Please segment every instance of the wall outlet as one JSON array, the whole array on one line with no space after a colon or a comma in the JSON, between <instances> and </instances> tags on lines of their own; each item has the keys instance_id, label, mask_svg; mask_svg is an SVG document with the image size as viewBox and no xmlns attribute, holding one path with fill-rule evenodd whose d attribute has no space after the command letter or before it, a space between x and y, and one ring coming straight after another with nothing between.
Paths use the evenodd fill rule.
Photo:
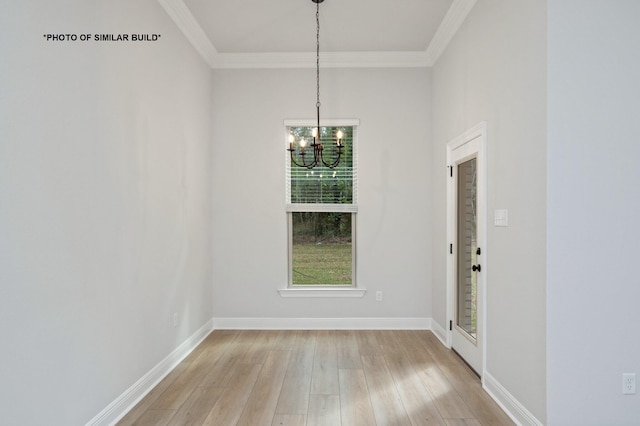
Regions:
<instances>
[{"instance_id":1,"label":"wall outlet","mask_svg":"<svg viewBox=\"0 0 640 426\"><path fill-rule=\"evenodd\" d=\"M636 374L634 373L624 373L623 376L623 394L627 395L631 395L636 394Z\"/></svg>"},{"instance_id":2,"label":"wall outlet","mask_svg":"<svg viewBox=\"0 0 640 426\"><path fill-rule=\"evenodd\" d=\"M178 323L178 315L179 314L175 313L173 315L173 326L176 327L177 327Z\"/></svg>"},{"instance_id":3,"label":"wall outlet","mask_svg":"<svg viewBox=\"0 0 640 426\"><path fill-rule=\"evenodd\" d=\"M382 291L377 291L376 294L376 301L380 302L381 300L382 302Z\"/></svg>"}]
</instances>

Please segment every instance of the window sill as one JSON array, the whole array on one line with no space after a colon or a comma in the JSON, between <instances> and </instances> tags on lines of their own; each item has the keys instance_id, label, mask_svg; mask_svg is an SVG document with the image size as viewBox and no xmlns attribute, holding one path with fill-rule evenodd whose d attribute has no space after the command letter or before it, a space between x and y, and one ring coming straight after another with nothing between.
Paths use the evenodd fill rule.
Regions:
<instances>
[{"instance_id":1,"label":"window sill","mask_svg":"<svg viewBox=\"0 0 640 426\"><path fill-rule=\"evenodd\" d=\"M363 298L366 292L366 289L352 288L338 288L316 287L307 287L303 288L291 288L279 289L278 291L281 297L286 298Z\"/></svg>"}]
</instances>

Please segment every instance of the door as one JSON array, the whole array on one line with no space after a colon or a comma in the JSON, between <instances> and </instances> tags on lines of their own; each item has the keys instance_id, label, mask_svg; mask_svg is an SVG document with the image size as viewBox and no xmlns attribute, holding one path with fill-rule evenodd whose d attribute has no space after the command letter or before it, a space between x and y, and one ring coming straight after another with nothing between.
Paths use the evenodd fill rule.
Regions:
<instances>
[{"instance_id":1,"label":"door","mask_svg":"<svg viewBox=\"0 0 640 426\"><path fill-rule=\"evenodd\" d=\"M449 243L448 284L451 346L481 377L483 372L484 346L484 302L486 261L486 247L484 243L486 194L484 174L484 135L485 123L481 124L448 144L449 174L448 233Z\"/></svg>"}]
</instances>

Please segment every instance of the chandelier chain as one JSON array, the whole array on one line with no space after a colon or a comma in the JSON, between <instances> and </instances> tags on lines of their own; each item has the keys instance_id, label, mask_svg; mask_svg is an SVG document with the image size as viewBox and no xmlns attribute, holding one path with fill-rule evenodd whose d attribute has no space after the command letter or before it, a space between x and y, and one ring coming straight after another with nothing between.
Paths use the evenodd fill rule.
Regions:
<instances>
[{"instance_id":1,"label":"chandelier chain","mask_svg":"<svg viewBox=\"0 0 640 426\"><path fill-rule=\"evenodd\" d=\"M316 30L317 28L316 35L317 40L316 45L316 68L317 74L316 72L317 94L317 100L316 107L320 109L320 72L319 68L320 68L319 62L320 42L319 36L320 32L319 8L319 3L316 3L317 10L316 11L316 25L317 23Z\"/></svg>"},{"instance_id":2,"label":"chandelier chain","mask_svg":"<svg viewBox=\"0 0 640 426\"><path fill-rule=\"evenodd\" d=\"M292 133L289 136L289 148L291 164L308 169L312 169L319 165L333 169L339 165L343 147L343 132L339 129L335 135L336 149L336 154L335 159L329 162L324 159L323 154L325 148L322 143L322 134L320 124L320 28L319 5L323 0L312 0L316 5L316 102L317 126L312 132L313 140L311 146L313 153L313 158L310 162L305 159L305 154L306 140L302 137L299 142L300 148L297 156L300 161L296 160L295 155L296 151L294 143L295 139Z\"/></svg>"}]
</instances>

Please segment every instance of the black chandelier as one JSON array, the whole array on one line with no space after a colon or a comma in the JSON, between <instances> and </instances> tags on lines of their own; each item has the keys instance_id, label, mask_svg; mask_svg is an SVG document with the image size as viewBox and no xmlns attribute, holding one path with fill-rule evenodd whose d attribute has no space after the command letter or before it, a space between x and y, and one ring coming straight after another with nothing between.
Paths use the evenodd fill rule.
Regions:
<instances>
[{"instance_id":1,"label":"black chandelier","mask_svg":"<svg viewBox=\"0 0 640 426\"><path fill-rule=\"evenodd\" d=\"M319 54L320 47L319 36L320 29L319 12L319 4L325 0L312 0L316 5L316 75L317 97L316 103L317 119L317 125L312 131L313 141L311 145L313 152L313 161L307 162L306 153L306 141L303 137L298 141L299 148L297 153L300 163L295 158L296 154L295 141L293 134L289 134L289 148L286 150L290 152L291 163L299 167L311 169L319 165L323 165L329 168L335 168L339 163L343 146L343 132L339 130L336 134L337 157L331 162L324 161L323 152L324 149L321 138L320 117L320 77Z\"/></svg>"}]
</instances>

